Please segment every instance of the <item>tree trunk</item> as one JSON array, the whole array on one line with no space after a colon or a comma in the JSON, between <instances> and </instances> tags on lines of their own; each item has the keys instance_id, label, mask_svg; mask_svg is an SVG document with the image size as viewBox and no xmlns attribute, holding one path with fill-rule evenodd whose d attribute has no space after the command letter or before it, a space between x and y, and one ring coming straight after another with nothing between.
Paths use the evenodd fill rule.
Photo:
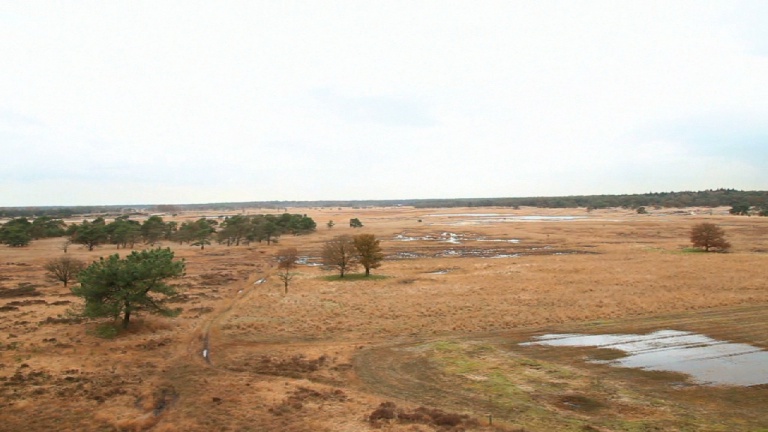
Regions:
<instances>
[{"instance_id":1,"label":"tree trunk","mask_svg":"<svg viewBox=\"0 0 768 432\"><path fill-rule=\"evenodd\" d=\"M131 312L130 311L129 303L127 301L125 304L125 311L123 320L122 324L124 329L127 329L129 324L130 316Z\"/></svg>"}]
</instances>

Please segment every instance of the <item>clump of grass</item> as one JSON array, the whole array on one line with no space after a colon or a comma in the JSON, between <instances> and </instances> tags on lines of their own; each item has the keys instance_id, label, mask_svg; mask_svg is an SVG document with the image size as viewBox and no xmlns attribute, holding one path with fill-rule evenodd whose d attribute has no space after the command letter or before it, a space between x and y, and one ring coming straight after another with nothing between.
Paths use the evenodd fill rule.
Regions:
<instances>
[{"instance_id":1,"label":"clump of grass","mask_svg":"<svg viewBox=\"0 0 768 432\"><path fill-rule=\"evenodd\" d=\"M627 355L626 353L620 350L614 349L604 349L595 349L593 353L589 356L591 360L604 361L608 361L626 357Z\"/></svg>"},{"instance_id":2,"label":"clump of grass","mask_svg":"<svg viewBox=\"0 0 768 432\"><path fill-rule=\"evenodd\" d=\"M683 253L705 253L704 249L693 247L684 247L686 248L682 248L681 251Z\"/></svg>"},{"instance_id":3,"label":"clump of grass","mask_svg":"<svg viewBox=\"0 0 768 432\"><path fill-rule=\"evenodd\" d=\"M447 432L452 431L478 430L498 432L524 432L524 429L514 429L501 425L492 425L482 426L479 420L466 414L462 414L444 411L439 409L421 406L411 410L400 408L393 402L388 401L380 404L368 417L368 422L377 427L392 423L405 424L419 424L428 425L438 430Z\"/></svg>"},{"instance_id":4,"label":"clump of grass","mask_svg":"<svg viewBox=\"0 0 768 432\"><path fill-rule=\"evenodd\" d=\"M92 330L91 334L104 339L114 339L120 332L119 326L111 322L106 323L101 323L95 326Z\"/></svg>"},{"instance_id":5,"label":"clump of grass","mask_svg":"<svg viewBox=\"0 0 768 432\"><path fill-rule=\"evenodd\" d=\"M342 389L324 390L319 391L305 387L299 387L279 404L267 410L275 416L289 415L301 409L306 405L312 403L321 404L329 402L346 402L350 399Z\"/></svg>"},{"instance_id":6,"label":"clump of grass","mask_svg":"<svg viewBox=\"0 0 768 432\"><path fill-rule=\"evenodd\" d=\"M381 275L370 275L366 276L365 274L346 274L343 278L338 275L325 276L321 278L327 281L350 281L373 280L380 280L387 279L389 276Z\"/></svg>"},{"instance_id":7,"label":"clump of grass","mask_svg":"<svg viewBox=\"0 0 768 432\"><path fill-rule=\"evenodd\" d=\"M0 298L23 297L40 296L44 294L36 290L37 286L33 284L27 283L19 283L17 288L12 288L8 289L0 290Z\"/></svg>"},{"instance_id":8,"label":"clump of grass","mask_svg":"<svg viewBox=\"0 0 768 432\"><path fill-rule=\"evenodd\" d=\"M333 359L324 354L315 359L307 359L302 353L288 358L280 358L263 355L255 359L254 364L246 361L244 365L248 370L261 374L297 378L303 378L312 373L328 367L333 363Z\"/></svg>"},{"instance_id":9,"label":"clump of grass","mask_svg":"<svg viewBox=\"0 0 768 432\"><path fill-rule=\"evenodd\" d=\"M605 407L606 405L595 399L583 395L573 394L571 395L564 395L559 398L559 404L570 410L589 412L595 411Z\"/></svg>"},{"instance_id":10,"label":"clump of grass","mask_svg":"<svg viewBox=\"0 0 768 432\"><path fill-rule=\"evenodd\" d=\"M449 413L441 410L424 407L420 407L414 410L410 411L399 408L392 402L384 402L368 416L369 422L377 425L383 422L394 421L401 423L417 423L437 426L445 428L451 428L462 427L475 427L480 425L478 421L464 414Z\"/></svg>"},{"instance_id":11,"label":"clump of grass","mask_svg":"<svg viewBox=\"0 0 768 432\"><path fill-rule=\"evenodd\" d=\"M442 352L453 352L461 350L462 346L458 343L453 341L437 341L433 343L432 342L431 346L434 350Z\"/></svg>"}]
</instances>

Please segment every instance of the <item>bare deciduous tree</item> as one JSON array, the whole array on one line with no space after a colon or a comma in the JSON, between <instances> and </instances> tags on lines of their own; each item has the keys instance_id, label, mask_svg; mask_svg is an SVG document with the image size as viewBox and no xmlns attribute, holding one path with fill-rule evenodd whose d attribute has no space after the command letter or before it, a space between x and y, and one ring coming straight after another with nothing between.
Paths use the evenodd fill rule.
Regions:
<instances>
[{"instance_id":1,"label":"bare deciduous tree","mask_svg":"<svg viewBox=\"0 0 768 432\"><path fill-rule=\"evenodd\" d=\"M690 238L693 246L703 248L707 253L711 250L725 251L731 247L730 243L725 240L725 231L712 223L701 223L696 225L691 229Z\"/></svg>"},{"instance_id":2,"label":"bare deciduous tree","mask_svg":"<svg viewBox=\"0 0 768 432\"><path fill-rule=\"evenodd\" d=\"M322 252L322 262L327 267L334 268L338 270L341 278L343 278L346 272L354 268L357 263L357 253L352 236L345 235L335 237L324 244Z\"/></svg>"},{"instance_id":3,"label":"bare deciduous tree","mask_svg":"<svg viewBox=\"0 0 768 432\"><path fill-rule=\"evenodd\" d=\"M80 260L66 256L63 257L52 259L46 262L44 268L50 277L63 283L66 288L69 282L69 281L76 280L77 274L85 268L85 263Z\"/></svg>"},{"instance_id":4,"label":"bare deciduous tree","mask_svg":"<svg viewBox=\"0 0 768 432\"><path fill-rule=\"evenodd\" d=\"M297 267L298 256L298 252L296 248L285 248L278 251L275 256L277 261L278 273L278 277L284 284L284 294L287 295L290 281L294 278L295 274L290 271Z\"/></svg>"}]
</instances>

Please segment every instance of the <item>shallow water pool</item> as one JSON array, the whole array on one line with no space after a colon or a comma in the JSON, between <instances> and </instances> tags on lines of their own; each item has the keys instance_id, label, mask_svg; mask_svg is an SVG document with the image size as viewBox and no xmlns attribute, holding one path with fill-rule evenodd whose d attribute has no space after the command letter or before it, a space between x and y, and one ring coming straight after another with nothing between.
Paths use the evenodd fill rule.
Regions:
<instances>
[{"instance_id":1,"label":"shallow water pool","mask_svg":"<svg viewBox=\"0 0 768 432\"><path fill-rule=\"evenodd\" d=\"M647 370L680 372L690 375L696 383L708 385L730 385L747 386L768 384L768 352L750 345L716 340L700 334L674 330L663 330L644 335L630 334L585 335L581 334L552 334L535 337L534 341L520 344L526 346L535 345L585 347L591 347L620 350L627 354L624 357L608 361L593 361L621 367L632 367Z\"/></svg>"}]
</instances>

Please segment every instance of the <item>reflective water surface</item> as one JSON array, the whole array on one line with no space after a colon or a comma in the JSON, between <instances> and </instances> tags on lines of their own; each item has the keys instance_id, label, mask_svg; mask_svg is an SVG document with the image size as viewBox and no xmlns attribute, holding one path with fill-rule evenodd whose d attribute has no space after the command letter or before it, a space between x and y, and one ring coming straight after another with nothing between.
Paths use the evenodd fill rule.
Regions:
<instances>
[{"instance_id":1,"label":"reflective water surface","mask_svg":"<svg viewBox=\"0 0 768 432\"><path fill-rule=\"evenodd\" d=\"M673 330L663 330L644 335L632 334L585 335L575 334L554 334L538 336L535 341L524 343L520 345L538 345L592 347L619 350L626 353L625 357L608 361L594 361L622 367L633 367L648 370L681 372L690 375L695 383L711 385L734 385L745 386L768 384L768 352L750 345L716 340L700 334Z\"/></svg>"},{"instance_id":2,"label":"reflective water surface","mask_svg":"<svg viewBox=\"0 0 768 432\"><path fill-rule=\"evenodd\" d=\"M443 222L431 222L430 225L437 225L456 226L486 224L510 222L544 222L549 221L554 222L573 221L586 220L589 216L559 216L537 215L512 215L496 213L466 213L462 214L433 214L423 216L425 217L443 217L449 219L449 221Z\"/></svg>"}]
</instances>

